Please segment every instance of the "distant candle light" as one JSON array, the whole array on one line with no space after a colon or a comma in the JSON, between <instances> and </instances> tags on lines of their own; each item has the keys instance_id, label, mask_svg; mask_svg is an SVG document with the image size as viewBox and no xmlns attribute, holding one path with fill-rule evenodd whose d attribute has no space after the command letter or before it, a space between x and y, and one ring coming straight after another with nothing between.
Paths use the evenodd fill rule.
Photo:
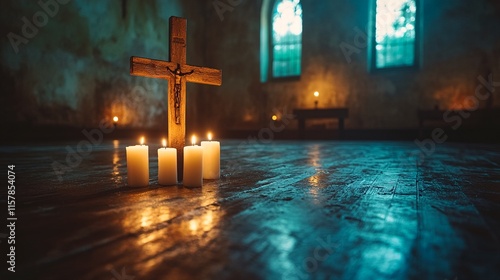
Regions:
<instances>
[{"instance_id":1,"label":"distant candle light","mask_svg":"<svg viewBox=\"0 0 500 280\"><path fill-rule=\"evenodd\" d=\"M272 118L273 121L277 121L278 117L275 115L273 115Z\"/></svg>"},{"instance_id":2,"label":"distant candle light","mask_svg":"<svg viewBox=\"0 0 500 280\"><path fill-rule=\"evenodd\" d=\"M314 101L315 109L319 108L318 107L318 99L319 93L320 92L316 91L314 93L315 99Z\"/></svg>"},{"instance_id":3,"label":"distant candle light","mask_svg":"<svg viewBox=\"0 0 500 280\"><path fill-rule=\"evenodd\" d=\"M114 116L113 118L113 122L117 123L119 119L117 116Z\"/></svg>"}]
</instances>

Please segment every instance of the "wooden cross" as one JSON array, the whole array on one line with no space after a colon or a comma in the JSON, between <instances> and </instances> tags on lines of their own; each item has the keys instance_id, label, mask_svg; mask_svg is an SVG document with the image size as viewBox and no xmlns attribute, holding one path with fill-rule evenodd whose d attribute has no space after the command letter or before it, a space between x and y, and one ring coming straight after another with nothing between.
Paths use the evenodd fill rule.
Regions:
<instances>
[{"instance_id":1,"label":"wooden cross","mask_svg":"<svg viewBox=\"0 0 500 280\"><path fill-rule=\"evenodd\" d=\"M222 83L222 70L186 65L186 38L187 20L184 18L174 17L170 17L169 42L169 53L170 61L155 60L146 58L136 57L131 57L130 62L130 75L164 79L169 82L168 91L168 146L173 147L177 149L178 179L182 182L183 172L183 148L185 144L185 132L186 124L185 120L186 106L186 82L190 82L220 86Z\"/></svg>"}]
</instances>

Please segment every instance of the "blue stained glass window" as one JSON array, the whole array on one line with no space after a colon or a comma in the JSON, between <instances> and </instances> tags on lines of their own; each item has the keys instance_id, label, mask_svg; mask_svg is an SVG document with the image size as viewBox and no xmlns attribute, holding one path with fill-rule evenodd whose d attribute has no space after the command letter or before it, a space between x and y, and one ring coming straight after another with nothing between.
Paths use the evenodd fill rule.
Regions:
<instances>
[{"instance_id":1,"label":"blue stained glass window","mask_svg":"<svg viewBox=\"0 0 500 280\"><path fill-rule=\"evenodd\" d=\"M272 17L272 76L276 78L283 77L288 77L299 76L301 72L302 35L302 8L299 0L279 0L275 2Z\"/></svg>"},{"instance_id":2,"label":"blue stained glass window","mask_svg":"<svg viewBox=\"0 0 500 280\"><path fill-rule=\"evenodd\" d=\"M413 66L415 63L415 53L416 49L415 45L416 31L416 0L376 0L376 7L375 42L375 64L376 68L398 67L405 66Z\"/></svg>"}]
</instances>

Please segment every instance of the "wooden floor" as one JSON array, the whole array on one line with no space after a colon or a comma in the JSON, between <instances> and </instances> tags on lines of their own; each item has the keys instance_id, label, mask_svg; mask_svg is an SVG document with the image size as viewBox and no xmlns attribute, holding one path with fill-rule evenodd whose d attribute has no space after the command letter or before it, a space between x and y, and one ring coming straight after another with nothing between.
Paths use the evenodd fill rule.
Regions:
<instances>
[{"instance_id":1,"label":"wooden floor","mask_svg":"<svg viewBox=\"0 0 500 280\"><path fill-rule=\"evenodd\" d=\"M67 146L76 149L78 141L52 145L3 146L0 151L5 170L7 164L16 164L16 276L28 279L348 279L499 279L500 268L500 146L489 145L441 144L431 156L417 157L418 148L411 142L313 142L275 141L269 144L257 145L238 140L222 141L222 179L214 181L205 181L204 187L191 189L180 186L165 187L157 185L156 147L150 146L151 185L147 188L130 188L126 186L125 147L133 142L114 140L93 147L91 154L59 180L52 170L52 162L66 163ZM6 239L1 238L1 255L6 258ZM7 208L4 198L1 206Z\"/></svg>"}]
</instances>

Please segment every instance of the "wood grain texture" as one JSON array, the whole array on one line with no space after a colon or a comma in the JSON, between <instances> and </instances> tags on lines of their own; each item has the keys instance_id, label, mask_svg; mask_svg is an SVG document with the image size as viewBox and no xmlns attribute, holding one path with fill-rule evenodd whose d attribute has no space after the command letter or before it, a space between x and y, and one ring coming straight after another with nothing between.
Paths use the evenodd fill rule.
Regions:
<instances>
[{"instance_id":1,"label":"wood grain texture","mask_svg":"<svg viewBox=\"0 0 500 280\"><path fill-rule=\"evenodd\" d=\"M126 188L125 146L136 144L134 140L106 141L97 147L58 182L50 164L54 161L64 162L67 155L66 145L75 146L78 142L53 145L9 146L0 148L2 158L16 164L18 192L16 200L19 220L17 229L18 249L17 275L26 279L117 279L111 271L124 272L136 279L448 279L495 279L500 273L500 187L500 147L496 145L443 144L438 146L435 153L425 158L414 157L416 147L413 143L397 142L274 142L264 145L242 141L221 141L221 180L205 181L203 188L163 187L157 184L157 168L156 147L150 146L151 183L147 188Z\"/></svg>"},{"instance_id":2,"label":"wood grain texture","mask_svg":"<svg viewBox=\"0 0 500 280\"><path fill-rule=\"evenodd\" d=\"M169 60L172 62L178 63L182 65L186 64L186 57L187 35L187 21L185 18L181 18L172 16L169 20Z\"/></svg>"}]
</instances>

